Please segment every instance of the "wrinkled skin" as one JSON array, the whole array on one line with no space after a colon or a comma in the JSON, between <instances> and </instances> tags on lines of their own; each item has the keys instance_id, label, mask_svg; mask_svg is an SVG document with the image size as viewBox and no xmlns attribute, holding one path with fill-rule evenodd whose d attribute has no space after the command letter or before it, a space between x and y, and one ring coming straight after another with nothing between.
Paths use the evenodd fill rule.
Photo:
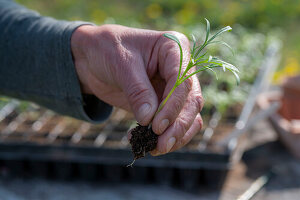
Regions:
<instances>
[{"instance_id":1,"label":"wrinkled skin","mask_svg":"<svg viewBox=\"0 0 300 200\"><path fill-rule=\"evenodd\" d=\"M74 59L76 69L81 85L82 92L95 95L101 100L113 106L119 107L127 110L133 112L139 124L144 125L148 125L152 120L152 127L154 132L159 135L157 148L150 153L154 156L164 154L179 149L188 143L192 138L202 128L202 120L199 112L202 109L203 103L199 82L195 76L187 80L177 88L162 110L155 116L154 116L158 106L171 89L176 81L179 69L179 62L180 56L179 49L176 43L162 36L165 32L130 28L117 25L109 25L97 26L83 25L76 29L71 38L71 47ZM184 56L183 61L183 67L187 66L189 59L189 41L184 35L176 32L168 32L177 36L181 42Z\"/></svg>"}]
</instances>

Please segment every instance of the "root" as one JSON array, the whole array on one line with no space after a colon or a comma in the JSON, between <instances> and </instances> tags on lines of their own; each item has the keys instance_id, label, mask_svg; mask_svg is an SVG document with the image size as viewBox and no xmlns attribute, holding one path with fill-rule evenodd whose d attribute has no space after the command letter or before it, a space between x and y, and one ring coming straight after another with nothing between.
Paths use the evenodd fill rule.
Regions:
<instances>
[{"instance_id":1,"label":"root","mask_svg":"<svg viewBox=\"0 0 300 200\"><path fill-rule=\"evenodd\" d=\"M134 164L136 160L135 158L132 162L132 163L129 164L125 167L129 167L133 168L133 164Z\"/></svg>"}]
</instances>

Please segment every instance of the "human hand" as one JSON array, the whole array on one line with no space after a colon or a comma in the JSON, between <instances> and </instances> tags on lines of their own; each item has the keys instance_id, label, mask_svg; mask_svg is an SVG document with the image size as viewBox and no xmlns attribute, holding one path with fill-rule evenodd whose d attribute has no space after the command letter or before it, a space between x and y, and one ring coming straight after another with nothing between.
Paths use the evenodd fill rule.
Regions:
<instances>
[{"instance_id":1,"label":"human hand","mask_svg":"<svg viewBox=\"0 0 300 200\"><path fill-rule=\"evenodd\" d=\"M177 44L163 36L164 32L130 28L117 25L110 25L96 26L84 25L76 29L73 34L71 40L71 47L74 59L76 70L81 84L82 92L95 95L101 100L111 105L125 109L133 112L139 124L144 125L148 125L152 120L152 128L155 133L159 135L157 147L152 153L152 155L158 155L170 152L180 148L189 142L192 138L202 127L202 120L199 112L202 108L203 104L200 85L196 77L194 76L188 79L177 88L162 110L155 116L159 103L165 98L175 83L178 74L180 54ZM186 67L189 61L189 40L183 35L176 32L170 32L179 38L181 42L183 50L183 68Z\"/></svg>"}]
</instances>

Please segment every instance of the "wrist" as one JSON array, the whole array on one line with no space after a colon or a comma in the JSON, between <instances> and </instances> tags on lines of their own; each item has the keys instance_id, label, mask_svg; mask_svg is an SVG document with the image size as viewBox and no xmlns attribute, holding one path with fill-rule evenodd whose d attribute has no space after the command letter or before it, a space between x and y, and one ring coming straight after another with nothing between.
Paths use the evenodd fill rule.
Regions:
<instances>
[{"instance_id":1,"label":"wrist","mask_svg":"<svg viewBox=\"0 0 300 200\"><path fill-rule=\"evenodd\" d=\"M91 39L90 32L92 27L93 29L93 26L89 25L83 25L79 27L73 32L73 33L71 37L71 50L73 58L74 65L80 84L81 90L83 94L92 94L92 90L90 88L88 84L88 65L87 54L86 56L87 51L86 51L89 47L91 43Z\"/></svg>"}]
</instances>

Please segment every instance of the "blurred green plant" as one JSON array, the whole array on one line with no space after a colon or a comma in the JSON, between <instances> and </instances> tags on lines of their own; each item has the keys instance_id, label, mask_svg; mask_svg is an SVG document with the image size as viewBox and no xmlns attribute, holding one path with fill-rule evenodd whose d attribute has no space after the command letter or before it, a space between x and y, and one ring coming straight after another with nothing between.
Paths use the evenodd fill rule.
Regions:
<instances>
[{"instance_id":1,"label":"blurred green plant","mask_svg":"<svg viewBox=\"0 0 300 200\"><path fill-rule=\"evenodd\" d=\"M299 0L244 0L240 1L228 0L219 1L205 0L171 0L146 0L142 1L130 0L103 0L99 1L73 0L15 0L18 2L45 15L53 16L59 19L92 21L97 24L110 23L115 23L129 26L155 29L162 30L169 30L176 25L182 27L193 26L206 17L213 23L213 30L221 26L228 25L232 26L236 24L240 24L248 29L255 30L267 34L271 29L280 28L287 33L284 39L286 41L283 50L283 64L290 56L291 51L300 52L300 7ZM300 62L300 57L296 56L298 62Z\"/></svg>"},{"instance_id":2,"label":"blurred green plant","mask_svg":"<svg viewBox=\"0 0 300 200\"><path fill-rule=\"evenodd\" d=\"M9 99L9 98L4 97L0 96L0 109L8 103Z\"/></svg>"},{"instance_id":3,"label":"blurred green plant","mask_svg":"<svg viewBox=\"0 0 300 200\"><path fill-rule=\"evenodd\" d=\"M105 0L97 1L75 0L16 0L19 2L31 8L38 10L44 14L65 19L70 19L77 17L83 20L93 20L96 15L92 13L96 10L101 11L107 17L113 17L117 23L125 24L123 22L134 20L138 21L143 24L155 24L161 21L168 21L173 18L174 23L182 25L191 25L197 23L205 17L212 19L212 23L216 26L227 24L232 25L237 22L248 27L256 28L263 24L270 26L278 26L299 21L300 6L298 0L244 0L240 1L228 0L221 1L201 0L175 0L171 1L167 0L146 0L142 1L130 0ZM106 20L103 18L102 23Z\"/></svg>"}]
</instances>

